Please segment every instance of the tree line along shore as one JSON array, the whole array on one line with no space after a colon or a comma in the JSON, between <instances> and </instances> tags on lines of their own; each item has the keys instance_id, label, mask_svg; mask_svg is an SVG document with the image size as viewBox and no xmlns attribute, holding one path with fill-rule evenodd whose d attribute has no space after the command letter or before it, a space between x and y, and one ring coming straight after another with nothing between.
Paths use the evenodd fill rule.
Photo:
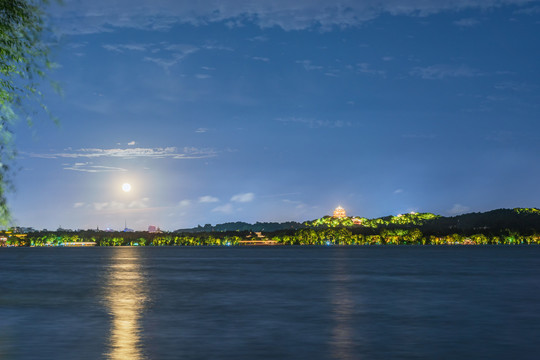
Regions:
<instances>
[{"instance_id":1,"label":"tree line along shore","mask_svg":"<svg viewBox=\"0 0 540 360\"><path fill-rule=\"evenodd\" d=\"M474 213L451 217L445 217L428 213L415 213L372 219L353 217L336 218L329 216L303 223L257 223L252 225L239 222L159 233L139 232L111 232L90 230L72 231L67 230L55 231L37 231L25 233L4 232L0 234L0 246L231 246L254 245L522 245L540 244L540 209L501 209L483 213Z\"/></svg>"},{"instance_id":2,"label":"tree line along shore","mask_svg":"<svg viewBox=\"0 0 540 360\"><path fill-rule=\"evenodd\" d=\"M250 232L222 233L176 234L171 233L151 234L145 232L96 234L78 233L59 233L55 232L27 234L19 237L13 236L3 240L1 246L151 246L230 246L253 245L509 245L540 244L540 232L529 235L525 235L509 231L498 235L494 235L478 233L469 235L456 233L445 235L433 235L423 234L420 229L401 230L383 230L377 234L367 234L357 233L345 228L334 228L325 230L303 229L293 232L284 231L277 233L254 233Z\"/></svg>"}]
</instances>

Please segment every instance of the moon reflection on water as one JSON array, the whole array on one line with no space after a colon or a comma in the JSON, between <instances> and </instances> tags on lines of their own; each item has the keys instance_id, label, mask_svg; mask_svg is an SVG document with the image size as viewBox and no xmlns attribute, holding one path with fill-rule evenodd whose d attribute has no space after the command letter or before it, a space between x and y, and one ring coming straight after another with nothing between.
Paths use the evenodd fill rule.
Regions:
<instances>
[{"instance_id":1,"label":"moon reflection on water","mask_svg":"<svg viewBox=\"0 0 540 360\"><path fill-rule=\"evenodd\" d=\"M147 300L146 283L141 268L139 254L133 249L115 249L108 274L107 293L105 300L112 322L110 336L109 351L106 355L111 360L122 360L126 359L137 360L142 360L146 358L142 350L141 337L141 328L140 319Z\"/></svg>"}]
</instances>

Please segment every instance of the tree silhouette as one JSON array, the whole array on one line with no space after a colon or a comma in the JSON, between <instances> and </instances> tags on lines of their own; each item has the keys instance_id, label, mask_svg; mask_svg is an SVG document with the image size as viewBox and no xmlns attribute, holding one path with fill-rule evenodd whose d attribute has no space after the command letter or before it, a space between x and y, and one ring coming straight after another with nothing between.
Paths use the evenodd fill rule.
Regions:
<instances>
[{"instance_id":1,"label":"tree silhouette","mask_svg":"<svg viewBox=\"0 0 540 360\"><path fill-rule=\"evenodd\" d=\"M42 102L43 95L38 89L38 81L45 78L45 71L51 67L51 63L49 59L49 48L42 39L45 31L44 22L44 10L47 0L0 0L0 223L4 225L8 223L10 218L6 198L6 192L12 188L11 178L12 174L10 165L16 154L13 144L13 136L11 127L17 116L24 115L30 124L32 116L37 107L49 114L47 107Z\"/></svg>"}]
</instances>

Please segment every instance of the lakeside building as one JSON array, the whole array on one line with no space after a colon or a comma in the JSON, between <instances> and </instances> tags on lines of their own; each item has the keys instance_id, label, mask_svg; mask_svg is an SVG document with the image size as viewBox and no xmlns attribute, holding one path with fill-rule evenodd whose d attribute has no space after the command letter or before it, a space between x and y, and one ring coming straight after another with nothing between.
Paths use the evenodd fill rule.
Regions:
<instances>
[{"instance_id":1,"label":"lakeside building","mask_svg":"<svg viewBox=\"0 0 540 360\"><path fill-rule=\"evenodd\" d=\"M148 228L148 233L161 233L163 232L160 228L155 226L156 225L149 225Z\"/></svg>"},{"instance_id":2,"label":"lakeside building","mask_svg":"<svg viewBox=\"0 0 540 360\"><path fill-rule=\"evenodd\" d=\"M13 233L25 234L26 233L36 232L36 230L34 228L30 227L15 227L13 228L12 229Z\"/></svg>"},{"instance_id":3,"label":"lakeside building","mask_svg":"<svg viewBox=\"0 0 540 360\"><path fill-rule=\"evenodd\" d=\"M333 214L333 218L346 218L347 216L346 211L343 207L339 206L334 210ZM352 217L351 219L354 225L362 225L362 219L358 217Z\"/></svg>"},{"instance_id":4,"label":"lakeside building","mask_svg":"<svg viewBox=\"0 0 540 360\"><path fill-rule=\"evenodd\" d=\"M134 232L136 231L127 227L127 220L125 220L125 227L123 231L124 232Z\"/></svg>"},{"instance_id":5,"label":"lakeside building","mask_svg":"<svg viewBox=\"0 0 540 360\"><path fill-rule=\"evenodd\" d=\"M15 237L17 241L25 241L27 237L27 234L17 233L13 233L15 232L9 230L7 231L0 231L0 247L11 246L13 245L9 245L9 241L14 239Z\"/></svg>"}]
</instances>

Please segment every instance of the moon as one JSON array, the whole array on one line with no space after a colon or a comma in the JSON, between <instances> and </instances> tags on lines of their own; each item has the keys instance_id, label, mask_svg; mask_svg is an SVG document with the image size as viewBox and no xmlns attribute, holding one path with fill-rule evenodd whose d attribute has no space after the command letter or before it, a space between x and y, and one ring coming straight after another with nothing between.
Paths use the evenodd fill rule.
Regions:
<instances>
[{"instance_id":1,"label":"moon","mask_svg":"<svg viewBox=\"0 0 540 360\"><path fill-rule=\"evenodd\" d=\"M124 183L122 186L122 190L125 192L129 192L131 189L131 185L128 183Z\"/></svg>"}]
</instances>

